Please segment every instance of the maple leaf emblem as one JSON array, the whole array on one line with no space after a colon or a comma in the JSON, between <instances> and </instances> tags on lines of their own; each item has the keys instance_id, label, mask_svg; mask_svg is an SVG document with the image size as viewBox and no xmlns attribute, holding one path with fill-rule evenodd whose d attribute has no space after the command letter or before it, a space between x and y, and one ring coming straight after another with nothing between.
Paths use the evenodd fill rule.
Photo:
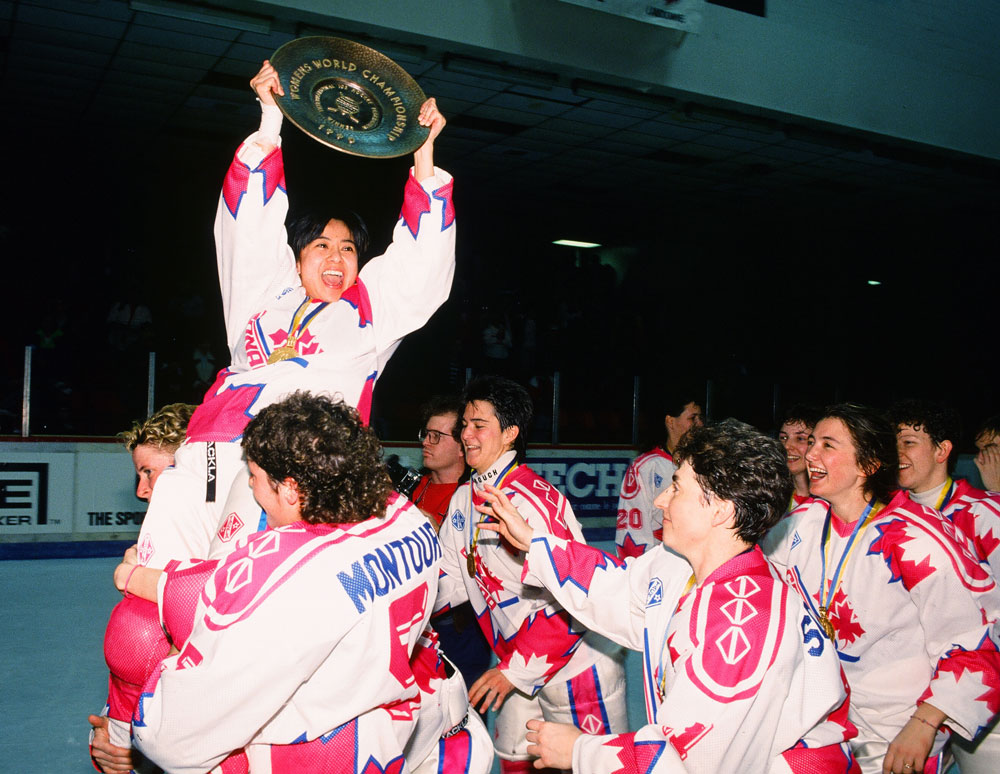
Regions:
<instances>
[{"instance_id":1,"label":"maple leaf emblem","mask_svg":"<svg viewBox=\"0 0 1000 774\"><path fill-rule=\"evenodd\" d=\"M994 534L993 529L983 534L976 536L975 543L978 550L978 555L982 558L988 558L1000 545L1000 537Z\"/></svg>"},{"instance_id":2,"label":"maple leaf emblem","mask_svg":"<svg viewBox=\"0 0 1000 774\"><path fill-rule=\"evenodd\" d=\"M634 733L614 735L603 745L610 748L619 748L617 755L618 760L623 766L619 769L614 770L613 774L648 774L653 770L662 754L666 745L665 741L642 741L636 742Z\"/></svg>"},{"instance_id":3,"label":"maple leaf emblem","mask_svg":"<svg viewBox=\"0 0 1000 774\"><path fill-rule=\"evenodd\" d=\"M504 586L501 580L492 574L477 551L475 554L476 578L477 584L487 600L493 607L500 602L499 592L504 591ZM463 548L463 554L467 554L467 550Z\"/></svg>"},{"instance_id":4,"label":"maple leaf emblem","mask_svg":"<svg viewBox=\"0 0 1000 774\"><path fill-rule=\"evenodd\" d=\"M283 346L288 337L287 331L281 328L280 328L267 336L271 341L273 345L279 346Z\"/></svg>"},{"instance_id":5,"label":"maple leaf emblem","mask_svg":"<svg viewBox=\"0 0 1000 774\"><path fill-rule=\"evenodd\" d=\"M624 562L594 548L574 543L568 543L565 548L561 546L549 547L546 542L549 552L550 560L560 586L564 586L567 582L571 582L582 590L588 592L593 576L597 570L607 570L610 566L619 568L624 566Z\"/></svg>"},{"instance_id":6,"label":"maple leaf emblem","mask_svg":"<svg viewBox=\"0 0 1000 774\"><path fill-rule=\"evenodd\" d=\"M631 557L638 557L645 553L647 546L645 543L636 543L631 533L625 535L624 540L617 548L619 556L623 559Z\"/></svg>"},{"instance_id":7,"label":"maple leaf emblem","mask_svg":"<svg viewBox=\"0 0 1000 774\"><path fill-rule=\"evenodd\" d=\"M828 617L837 635L837 639L846 644L851 644L857 641L865 632L855 615L853 608L850 604L842 588L838 588L833 598L830 608L827 612ZM818 593L812 596L819 604L823 603ZM828 594L831 582L827 581L826 588Z\"/></svg>"}]
</instances>

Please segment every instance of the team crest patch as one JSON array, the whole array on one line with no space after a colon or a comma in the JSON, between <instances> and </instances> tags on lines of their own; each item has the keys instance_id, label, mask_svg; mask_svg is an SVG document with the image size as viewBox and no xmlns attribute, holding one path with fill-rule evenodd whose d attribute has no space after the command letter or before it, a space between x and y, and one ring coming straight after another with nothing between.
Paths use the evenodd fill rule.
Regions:
<instances>
[{"instance_id":1,"label":"team crest patch","mask_svg":"<svg viewBox=\"0 0 1000 774\"><path fill-rule=\"evenodd\" d=\"M451 517L451 521L453 525L456 529L460 531L464 530L465 524L465 518L461 511L456 510Z\"/></svg>"},{"instance_id":2,"label":"team crest patch","mask_svg":"<svg viewBox=\"0 0 1000 774\"><path fill-rule=\"evenodd\" d=\"M793 549L802 542L798 532L796 531L793 536L792 542L790 548Z\"/></svg>"},{"instance_id":3,"label":"team crest patch","mask_svg":"<svg viewBox=\"0 0 1000 774\"><path fill-rule=\"evenodd\" d=\"M242 521L234 511L227 518L218 532L219 539L224 542L229 542L239 531L244 525Z\"/></svg>"},{"instance_id":4,"label":"team crest patch","mask_svg":"<svg viewBox=\"0 0 1000 774\"><path fill-rule=\"evenodd\" d=\"M137 551L137 557L140 565L147 565L155 552L151 535L147 533L139 545Z\"/></svg>"},{"instance_id":5,"label":"team crest patch","mask_svg":"<svg viewBox=\"0 0 1000 774\"><path fill-rule=\"evenodd\" d=\"M662 601L663 597L663 585L661 580L657 577L650 580L647 591L646 607L648 608L659 605Z\"/></svg>"},{"instance_id":6,"label":"team crest patch","mask_svg":"<svg viewBox=\"0 0 1000 774\"><path fill-rule=\"evenodd\" d=\"M654 476L654 488L658 490L662 487L663 477L659 474L657 472Z\"/></svg>"}]
</instances>

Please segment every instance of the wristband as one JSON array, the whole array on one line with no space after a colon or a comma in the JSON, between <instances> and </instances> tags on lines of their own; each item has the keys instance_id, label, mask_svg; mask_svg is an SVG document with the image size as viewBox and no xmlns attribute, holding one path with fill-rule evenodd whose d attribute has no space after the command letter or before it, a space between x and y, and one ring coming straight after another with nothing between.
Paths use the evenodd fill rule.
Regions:
<instances>
[{"instance_id":1,"label":"wristband","mask_svg":"<svg viewBox=\"0 0 1000 774\"><path fill-rule=\"evenodd\" d=\"M911 719L915 719L933 729L936 734L938 732L939 728L923 718L914 713L911 717Z\"/></svg>"},{"instance_id":2,"label":"wristband","mask_svg":"<svg viewBox=\"0 0 1000 774\"><path fill-rule=\"evenodd\" d=\"M278 144L283 117L281 110L275 105L267 105L261 102L261 120L259 130L260 138L274 145Z\"/></svg>"},{"instance_id":3,"label":"wristband","mask_svg":"<svg viewBox=\"0 0 1000 774\"><path fill-rule=\"evenodd\" d=\"M134 564L126 579L126 582L123 589L123 593L126 597L135 596L128 592L128 586L133 574L141 565Z\"/></svg>"}]
</instances>

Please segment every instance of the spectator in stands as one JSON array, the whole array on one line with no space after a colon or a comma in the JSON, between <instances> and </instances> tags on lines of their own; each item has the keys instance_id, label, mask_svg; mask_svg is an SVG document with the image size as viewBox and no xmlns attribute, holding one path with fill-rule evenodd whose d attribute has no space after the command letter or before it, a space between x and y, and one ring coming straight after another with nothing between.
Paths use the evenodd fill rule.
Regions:
<instances>
[{"instance_id":1,"label":"spectator in stands","mask_svg":"<svg viewBox=\"0 0 1000 774\"><path fill-rule=\"evenodd\" d=\"M702 424L702 410L694 394L685 393L667 402L664 418L666 437L665 443L636 457L626 471L621 488L618 506L615 542L618 556L622 558L641 555L650 548L659 544L662 536L662 512L653 502L662 490L669 485L677 468L672 455L687 431Z\"/></svg>"},{"instance_id":2,"label":"spectator in stands","mask_svg":"<svg viewBox=\"0 0 1000 774\"><path fill-rule=\"evenodd\" d=\"M809 498L809 486L807 468L805 457L808 447L808 439L819 416L819 410L810 406L800 404L791 407L786 413L778 434L778 439L786 451L788 467L792 477L794 487L788 509L789 512Z\"/></svg>"},{"instance_id":3,"label":"spectator in stands","mask_svg":"<svg viewBox=\"0 0 1000 774\"><path fill-rule=\"evenodd\" d=\"M978 452L975 458L975 463L980 473L985 489L992 491L1000 491L1000 415L996 415L985 421L976 436L975 442Z\"/></svg>"}]
</instances>

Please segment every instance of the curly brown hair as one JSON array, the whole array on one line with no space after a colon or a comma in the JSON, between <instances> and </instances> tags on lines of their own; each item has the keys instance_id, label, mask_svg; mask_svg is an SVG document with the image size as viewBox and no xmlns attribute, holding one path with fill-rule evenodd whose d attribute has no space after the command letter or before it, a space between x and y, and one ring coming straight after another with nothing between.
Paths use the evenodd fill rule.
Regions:
<instances>
[{"instance_id":1,"label":"curly brown hair","mask_svg":"<svg viewBox=\"0 0 1000 774\"><path fill-rule=\"evenodd\" d=\"M390 478L381 460L382 449L373 431L364 425L356 409L328 397L301 391L263 409L247 426L242 443L248 460L256 464L268 475L272 485L290 478L297 486L302 520L312 523L355 523L383 513L392 489Z\"/></svg>"},{"instance_id":2,"label":"curly brown hair","mask_svg":"<svg viewBox=\"0 0 1000 774\"><path fill-rule=\"evenodd\" d=\"M183 403L166 404L145 421L135 421L130 430L119 433L117 437L122 440L127 450L132 453L137 446L146 445L155 447L165 452L174 453L185 440L187 427L196 406Z\"/></svg>"}]
</instances>

